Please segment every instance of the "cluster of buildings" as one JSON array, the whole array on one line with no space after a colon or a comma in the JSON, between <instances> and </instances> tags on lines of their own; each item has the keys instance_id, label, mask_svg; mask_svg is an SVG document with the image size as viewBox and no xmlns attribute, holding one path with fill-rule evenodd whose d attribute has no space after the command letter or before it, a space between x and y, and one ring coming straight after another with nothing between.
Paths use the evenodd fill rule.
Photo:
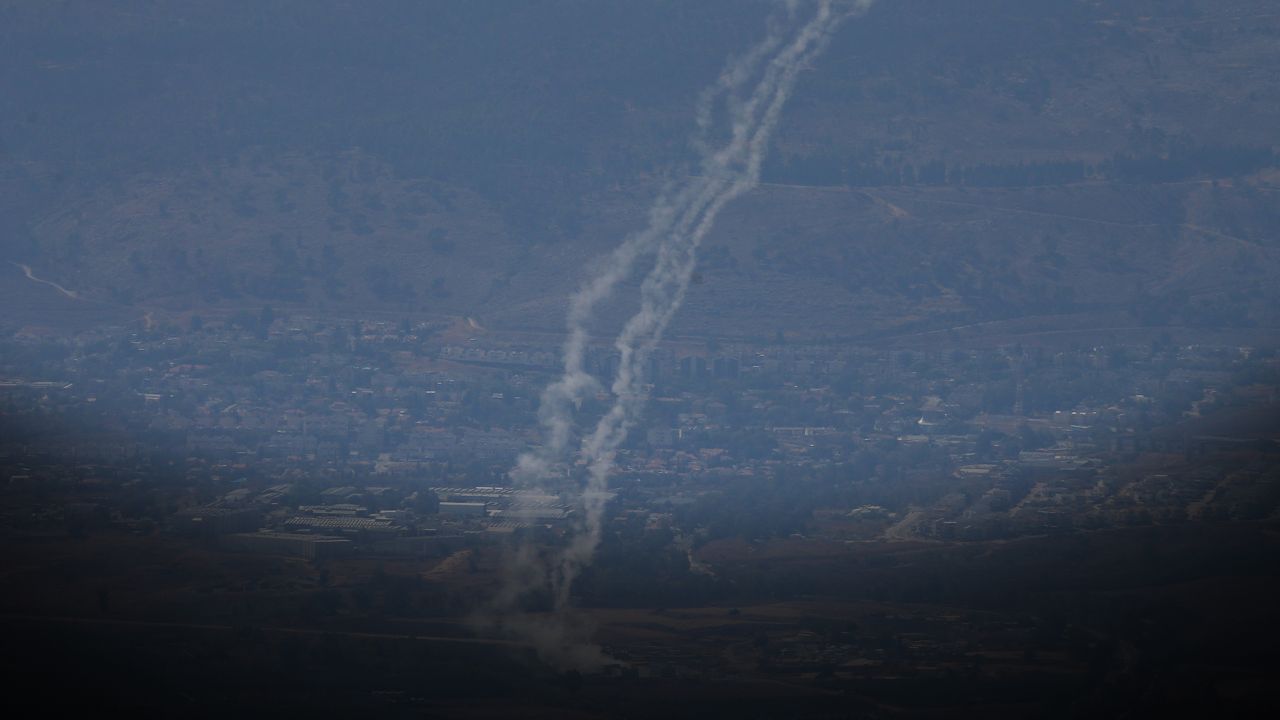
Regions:
<instances>
[{"instance_id":1,"label":"cluster of buildings","mask_svg":"<svg viewBox=\"0 0 1280 720\"><path fill-rule=\"evenodd\" d=\"M512 490L508 473L519 454L541 443L537 398L560 366L557 345L449 335L433 340L437 327L390 321L330 323L305 318L273 318L266 330L210 321L188 331L173 329L38 340L48 351L42 365L0 382L7 412L86 428L7 439L0 451L10 488L25 487L39 462L56 462L66 481L102 494L119 487L126 497L167 492L173 497L128 505L171 510L163 522L176 531L230 537L237 548L274 548L313 558L352 551L426 553L507 533L554 530L574 521L573 483L583 470L569 457L541 492ZM648 360L646 414L615 458L621 494L615 516L640 516L658 528L679 522L679 508L752 478L827 473L839 479L843 507L815 507L837 535L965 539L1111 524L1148 516L1211 515L1222 479L1185 479L1175 471L1165 483L1115 477L1113 459L1146 453L1183 456L1255 441L1186 429L1225 407L1275 407L1277 358L1250 348L1157 344L1048 350L1006 347L925 352L845 346L684 342L664 345ZM585 366L606 381L619 362L611 346L590 347ZM576 410L587 421L610 401L604 390ZM179 479L150 477L160 457Z\"/></svg>"},{"instance_id":2,"label":"cluster of buildings","mask_svg":"<svg viewBox=\"0 0 1280 720\"><path fill-rule=\"evenodd\" d=\"M401 486L332 486L318 492L304 491L295 484L282 483L259 490L241 487L222 494L211 502L185 507L167 517L167 531L209 542L230 550L300 557L315 561L356 554L381 556L438 557L465 548L495 542L512 535L549 537L564 529L574 518L577 508L560 497L542 492L490 486L462 487L422 487L413 491Z\"/></svg>"}]
</instances>

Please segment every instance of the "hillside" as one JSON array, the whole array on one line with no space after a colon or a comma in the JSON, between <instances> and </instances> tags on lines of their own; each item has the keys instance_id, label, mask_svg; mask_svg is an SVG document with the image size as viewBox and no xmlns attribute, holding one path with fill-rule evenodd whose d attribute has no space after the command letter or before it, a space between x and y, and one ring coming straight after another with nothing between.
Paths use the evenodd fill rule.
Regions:
<instances>
[{"instance_id":1,"label":"hillside","mask_svg":"<svg viewBox=\"0 0 1280 720\"><path fill-rule=\"evenodd\" d=\"M642 223L647 205L663 185L685 172L693 99L729 54L751 43L767 3L586 4L564 0L532 6L386 2L370 13L339 3L272 2L232 11L176 0L151 7L3 3L0 125L1 259L20 263L121 315L291 305L326 314L362 311L474 316L494 328L554 330L588 263ZM988 0L960 5L882 0L866 18L848 24L801 81L778 130L763 185L721 216L674 332L687 335L873 338L1015 318L1042 318L1043 326L1276 327L1278 274L1276 135L1280 114L1280 16L1265 1L1071 2ZM15 293L9 325L62 324L61 313L45 313L47 287L33 284Z\"/></svg>"}]
</instances>

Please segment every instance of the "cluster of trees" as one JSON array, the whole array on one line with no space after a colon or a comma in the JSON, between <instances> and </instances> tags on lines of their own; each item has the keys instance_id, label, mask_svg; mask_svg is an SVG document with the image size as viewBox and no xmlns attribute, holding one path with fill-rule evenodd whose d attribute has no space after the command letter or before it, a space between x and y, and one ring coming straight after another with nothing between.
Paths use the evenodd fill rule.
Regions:
<instances>
[{"instance_id":1,"label":"cluster of trees","mask_svg":"<svg viewBox=\"0 0 1280 720\"><path fill-rule=\"evenodd\" d=\"M574 584L574 592L590 605L633 607L638 605L653 607L682 606L706 602L713 598L717 590L715 581L709 577L692 572L685 554L672 541L672 535L669 531L645 532L641 525L632 525L605 536L595 561Z\"/></svg>"},{"instance_id":2,"label":"cluster of trees","mask_svg":"<svg viewBox=\"0 0 1280 720\"><path fill-rule=\"evenodd\" d=\"M1277 165L1277 154L1270 148L1235 144L1195 143L1174 140L1167 147L1135 153L1117 153L1101 165L1090 165L1078 160L1045 161L1018 163L984 163L954 166L937 159L918 164L887 157L876 160L865 153L843 157L820 152L798 153L771 161L764 169L763 180L772 183L823 186L928 186L1023 187L1065 185L1092 179L1139 183L1173 182L1198 177L1237 177Z\"/></svg>"},{"instance_id":3,"label":"cluster of trees","mask_svg":"<svg viewBox=\"0 0 1280 720\"><path fill-rule=\"evenodd\" d=\"M1278 158L1275 152L1270 148L1233 144L1196 144L1178 142L1172 144L1165 153L1116 154L1107 165L1106 172L1109 178L1134 183L1155 183L1179 181L1199 177L1235 177L1250 174L1266 168L1276 166Z\"/></svg>"},{"instance_id":4,"label":"cluster of trees","mask_svg":"<svg viewBox=\"0 0 1280 720\"><path fill-rule=\"evenodd\" d=\"M859 450L849 461L820 467L779 467L773 474L736 479L731 489L707 494L678 513L679 525L690 530L705 528L702 540L737 537L760 539L805 532L811 524L815 509L879 505L890 508L901 508L911 504L932 504L952 489L936 479L948 476L951 470L950 459L946 451L930 446L900 444L895 441L876 447Z\"/></svg>"}]
</instances>

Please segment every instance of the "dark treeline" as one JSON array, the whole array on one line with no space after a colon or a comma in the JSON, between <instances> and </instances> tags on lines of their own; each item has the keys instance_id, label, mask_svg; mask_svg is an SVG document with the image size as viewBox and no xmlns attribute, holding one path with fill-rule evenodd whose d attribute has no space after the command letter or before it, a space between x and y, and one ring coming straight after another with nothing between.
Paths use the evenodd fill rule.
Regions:
<instances>
[{"instance_id":1,"label":"dark treeline","mask_svg":"<svg viewBox=\"0 0 1280 720\"><path fill-rule=\"evenodd\" d=\"M1237 177L1277 165L1279 158L1272 148L1232 145L1179 143L1159 153L1116 153L1104 163L1092 165L1076 160L1048 161L1004 164L986 163L952 166L938 159L918 164L887 158L876 160L860 154L844 157L820 153L795 154L768 162L763 173L764 181L772 183L827 186L932 186L1021 187L1063 185L1091 180L1109 180L1141 184L1171 182L1195 178Z\"/></svg>"},{"instance_id":2,"label":"dark treeline","mask_svg":"<svg viewBox=\"0 0 1280 720\"><path fill-rule=\"evenodd\" d=\"M1273 149L1236 145L1174 145L1165 155L1138 155L1118 154L1110 161L1109 174L1115 179L1132 182L1170 182L1199 177L1233 177L1248 174L1277 165L1278 156Z\"/></svg>"}]
</instances>

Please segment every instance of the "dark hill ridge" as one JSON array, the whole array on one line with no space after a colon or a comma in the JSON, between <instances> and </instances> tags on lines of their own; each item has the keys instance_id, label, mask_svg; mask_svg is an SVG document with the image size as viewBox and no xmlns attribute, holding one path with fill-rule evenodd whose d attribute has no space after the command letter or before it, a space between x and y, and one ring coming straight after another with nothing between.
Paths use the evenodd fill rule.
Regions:
<instances>
[{"instance_id":1,"label":"dark hill ridge","mask_svg":"<svg viewBox=\"0 0 1280 720\"><path fill-rule=\"evenodd\" d=\"M663 183L683 171L693 98L729 54L748 45L759 32L764 3L582 3L561 1L509 8L461 2L385 3L371 10L333 3L270 2L235 10L177 1L142 8L1 3L0 166L5 257L112 307L181 311L211 307L304 306L327 312L379 311L476 316L494 328L558 329L566 300L590 262L643 222L646 207ZM699 277L672 331L686 335L882 337L1019 317L1095 317L1099 325L1275 327L1278 278L1275 131L1280 124L1280 16L1265 2L1069 2L984 0L963 5L883 0L865 19L847 25L802 81L784 115L761 188L730 207L706 244ZM626 303L606 314L617 322Z\"/></svg>"}]
</instances>

